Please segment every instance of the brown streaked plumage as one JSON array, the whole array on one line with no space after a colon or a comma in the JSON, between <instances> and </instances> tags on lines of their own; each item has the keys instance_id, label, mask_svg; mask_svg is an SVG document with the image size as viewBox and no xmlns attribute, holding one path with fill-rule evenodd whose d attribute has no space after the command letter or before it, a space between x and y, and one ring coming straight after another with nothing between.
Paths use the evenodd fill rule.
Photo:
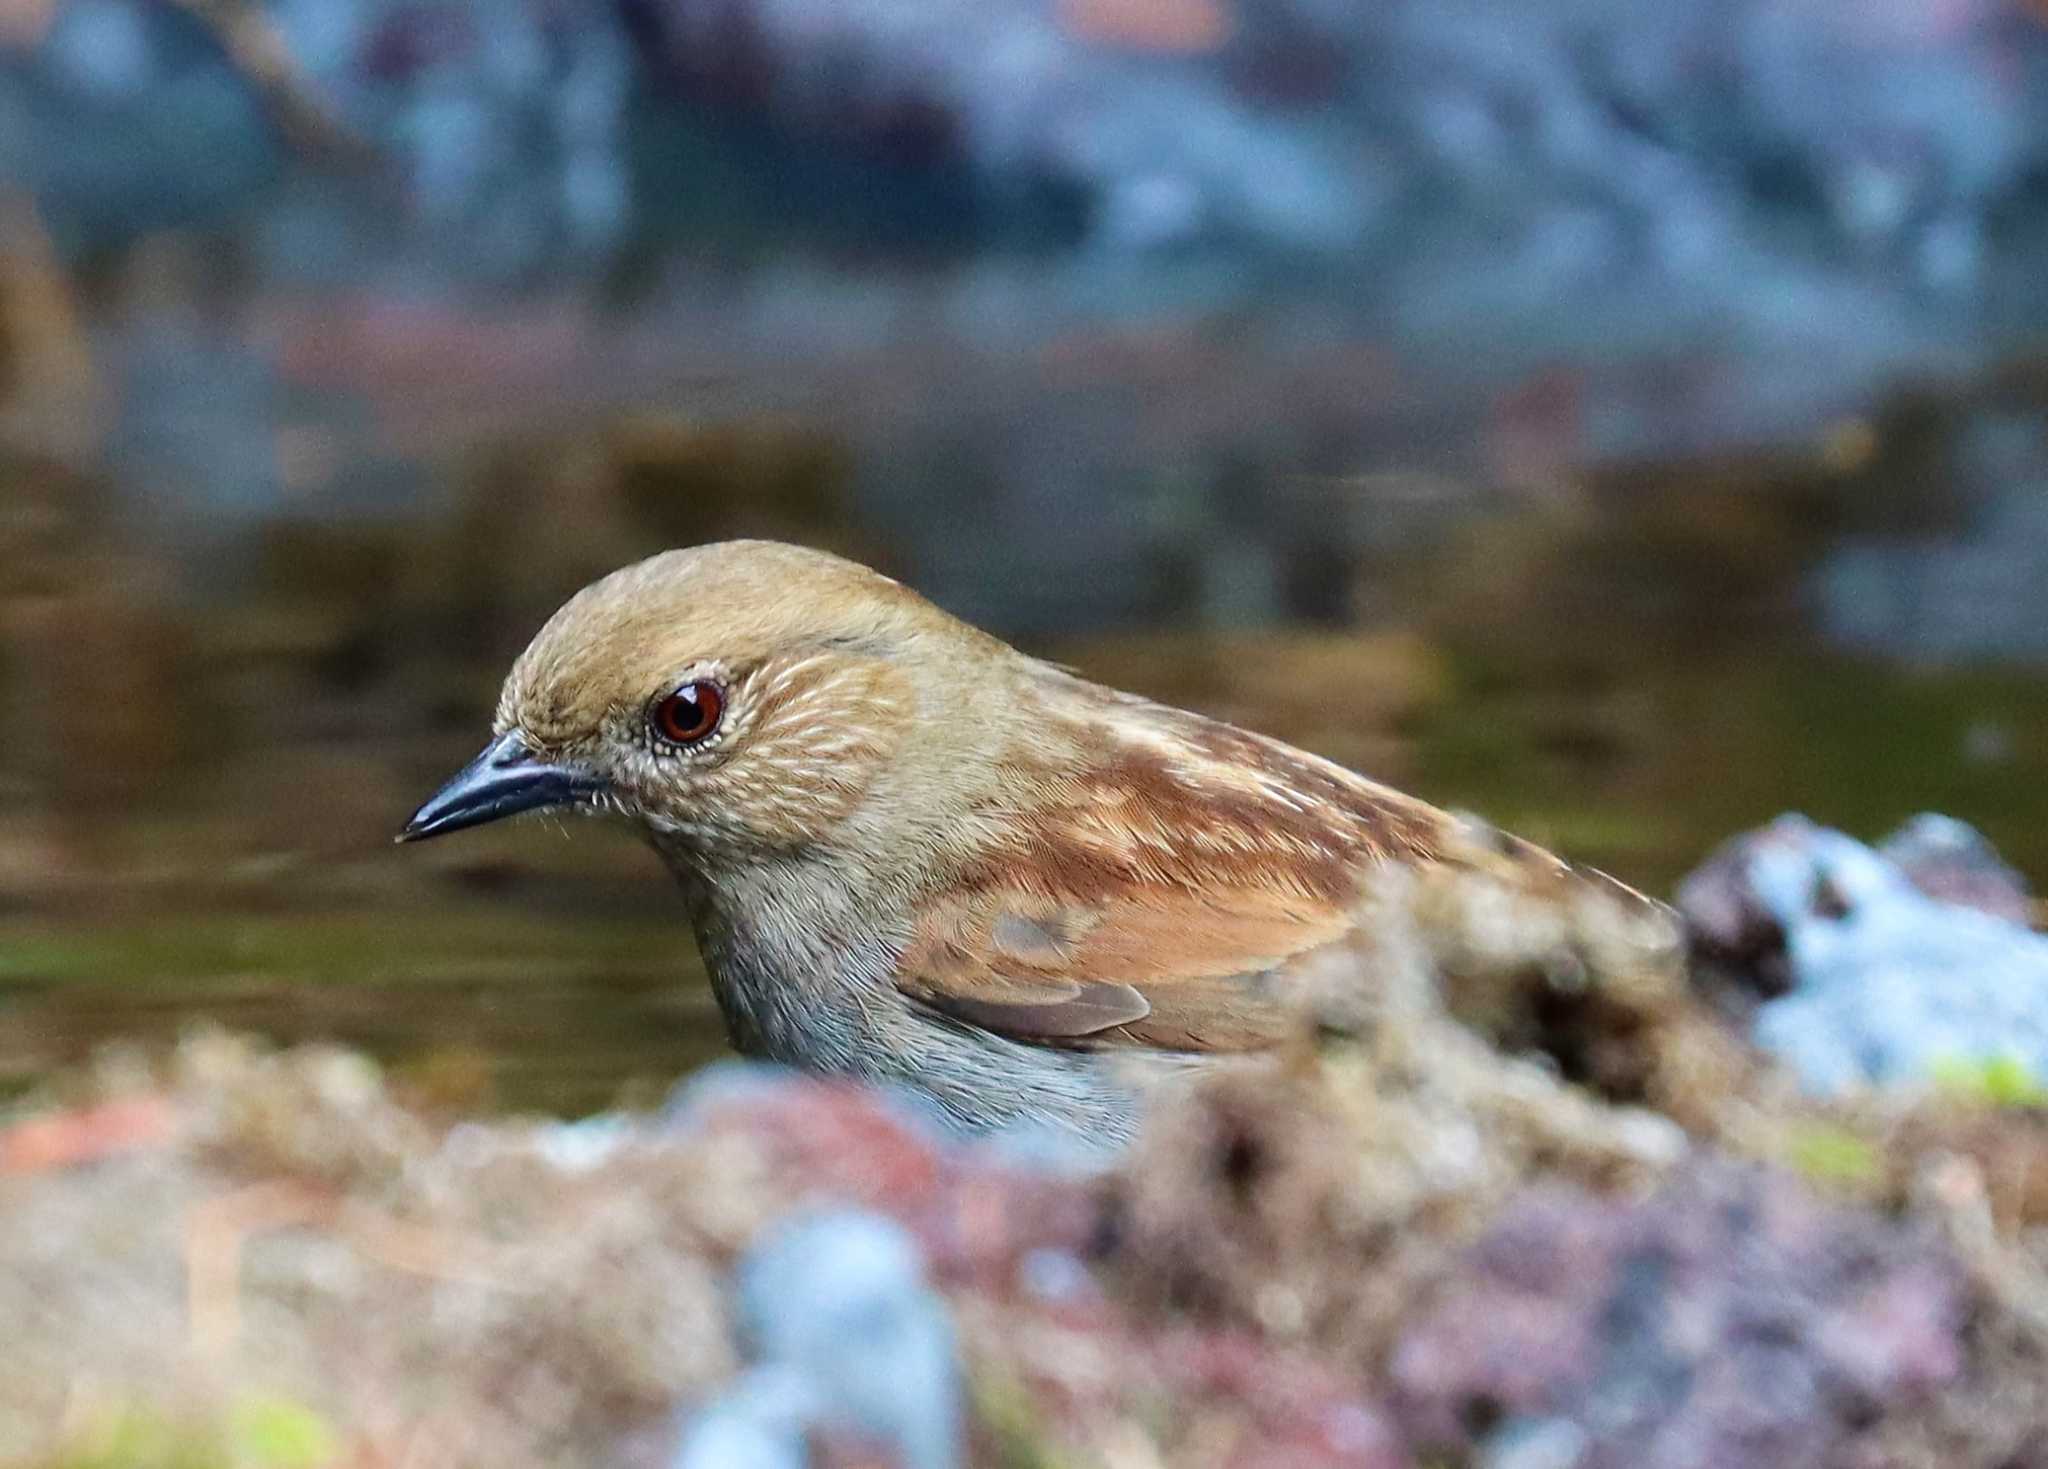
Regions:
<instances>
[{"instance_id":1,"label":"brown streaked plumage","mask_svg":"<svg viewBox=\"0 0 2048 1469\"><path fill-rule=\"evenodd\" d=\"M416 815L404 835L421 838L538 805L576 803L635 820L681 882L737 1048L806 1067L908 1082L969 1127L1032 1119L1105 1140L1127 1133L1144 1080L1198 1061L1269 1049L1298 1029L1309 992L1343 955L1353 972L1386 962L1387 893L1451 876L1581 916L1593 905L1606 932L1628 934L1620 962L1664 962L1676 942L1662 909L1619 885L1270 738L1096 685L1010 648L869 569L819 553L769 542L736 542L662 554L591 585L558 610L515 664L499 701L493 745ZM709 734L678 742L672 714L717 713ZM1554 937L1595 967L1614 959L1566 926Z\"/></svg>"}]
</instances>

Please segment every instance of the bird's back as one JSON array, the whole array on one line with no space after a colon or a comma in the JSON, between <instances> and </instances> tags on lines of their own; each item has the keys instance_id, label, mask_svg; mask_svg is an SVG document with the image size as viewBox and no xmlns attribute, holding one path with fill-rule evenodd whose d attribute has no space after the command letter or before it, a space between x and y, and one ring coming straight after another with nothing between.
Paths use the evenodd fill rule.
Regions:
<instances>
[{"instance_id":1,"label":"bird's back","mask_svg":"<svg viewBox=\"0 0 2048 1469\"><path fill-rule=\"evenodd\" d=\"M1343 973L1397 962L1360 946L1361 927L1403 933L1400 963L1412 967L1553 962L1547 950L1563 946L1586 971L1670 961L1676 934L1660 906L1606 877L1263 735L1082 681L1042 665L1032 668L1025 703L1035 707L989 836L920 907L897 977L906 994L947 1016L1020 1040L1058 1047L1226 1053L1266 1048L1301 1027L1301 1013ZM1542 954L1512 956L1486 917L1511 910L1547 946ZM1358 972L1356 989L1385 977Z\"/></svg>"}]
</instances>

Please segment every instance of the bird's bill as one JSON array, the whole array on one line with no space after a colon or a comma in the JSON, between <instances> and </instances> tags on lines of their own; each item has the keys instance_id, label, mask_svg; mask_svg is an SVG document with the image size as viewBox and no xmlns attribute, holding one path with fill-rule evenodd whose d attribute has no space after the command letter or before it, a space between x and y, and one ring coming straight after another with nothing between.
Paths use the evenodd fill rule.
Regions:
<instances>
[{"instance_id":1,"label":"bird's bill","mask_svg":"<svg viewBox=\"0 0 2048 1469\"><path fill-rule=\"evenodd\" d=\"M497 738L419 807L397 836L399 842L417 841L494 821L525 811L576 802L597 790L598 782L582 773L538 759L513 731Z\"/></svg>"}]
</instances>

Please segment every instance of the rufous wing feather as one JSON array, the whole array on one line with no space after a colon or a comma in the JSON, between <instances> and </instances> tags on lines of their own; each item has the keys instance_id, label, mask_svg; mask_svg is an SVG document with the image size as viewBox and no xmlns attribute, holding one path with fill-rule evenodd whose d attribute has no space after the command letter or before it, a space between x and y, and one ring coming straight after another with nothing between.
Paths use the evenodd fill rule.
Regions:
<instances>
[{"instance_id":1,"label":"rufous wing feather","mask_svg":"<svg viewBox=\"0 0 2048 1469\"><path fill-rule=\"evenodd\" d=\"M1186 888L1138 889L1089 902L1006 889L951 895L922 914L916 935L899 960L897 983L906 994L943 1014L1011 1038L1053 1045L1132 1045L1182 1051L1237 1051L1269 1047L1290 1032L1299 1003L1286 981L1293 962L1342 937L1349 925L1343 910L1294 895L1250 890L1203 894Z\"/></svg>"},{"instance_id":2,"label":"rufous wing feather","mask_svg":"<svg viewBox=\"0 0 2048 1469\"><path fill-rule=\"evenodd\" d=\"M1032 781L1040 801L1008 818L1004 837L923 900L895 968L898 988L932 1010L1011 1038L1050 1045L1225 1052L1265 1048L1296 1032L1331 980L1330 960L1343 959L1363 984L1387 980L1374 959L1335 951L1363 918L1374 931L1391 918L1422 930L1424 961L1476 962L1475 934L1490 934L1511 897L1522 920L1541 912L1556 921L1523 924L1562 941L1594 897L1620 917L1613 923L1579 923L1579 929L1665 932L1655 905L1601 875L1574 868L1536 846L1442 811L1315 757L1214 721L1095 688L1046 670L1042 678L1064 698L1046 701L1032 727L1053 729L1075 701L1092 716L1069 740L1080 758Z\"/></svg>"}]
</instances>

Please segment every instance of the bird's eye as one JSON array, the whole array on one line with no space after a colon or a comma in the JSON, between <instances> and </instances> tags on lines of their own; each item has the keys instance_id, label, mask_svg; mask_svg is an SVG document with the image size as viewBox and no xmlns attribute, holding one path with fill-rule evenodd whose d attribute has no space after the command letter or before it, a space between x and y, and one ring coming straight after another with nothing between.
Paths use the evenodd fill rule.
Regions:
<instances>
[{"instance_id":1,"label":"bird's eye","mask_svg":"<svg viewBox=\"0 0 2048 1469\"><path fill-rule=\"evenodd\" d=\"M651 713L651 723L656 736L671 744L683 747L700 743L717 730L724 708L724 695L718 684L705 680L698 680L683 685L657 702Z\"/></svg>"}]
</instances>

